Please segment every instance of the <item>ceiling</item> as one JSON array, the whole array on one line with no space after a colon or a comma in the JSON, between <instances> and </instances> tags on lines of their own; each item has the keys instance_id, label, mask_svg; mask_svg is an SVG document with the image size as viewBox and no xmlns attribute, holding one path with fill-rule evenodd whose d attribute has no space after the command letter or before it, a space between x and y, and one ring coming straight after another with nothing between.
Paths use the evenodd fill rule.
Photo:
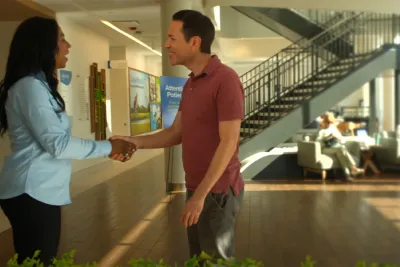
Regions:
<instances>
[{"instance_id":1,"label":"ceiling","mask_svg":"<svg viewBox=\"0 0 400 267\"><path fill-rule=\"evenodd\" d=\"M54 13L52 10L45 7L37 4L29 0L0 0L0 21L20 21L28 18L34 16L43 16L54 17Z\"/></svg>"},{"instance_id":2,"label":"ceiling","mask_svg":"<svg viewBox=\"0 0 400 267\"><path fill-rule=\"evenodd\" d=\"M110 44L114 46L133 46L137 49L140 49L145 55L157 57L161 60L161 58L149 50L139 45L133 41L103 24L100 20L106 20L112 23L119 28L135 37L157 51L161 51L161 46L164 39L161 35L160 2L165 0L30 0L56 12L58 17L65 17L104 36L110 40ZM232 62L233 59L225 58L219 47L218 37L212 48L213 52L218 54L223 61ZM184 0L191 1L197 10L204 0ZM235 64L240 64L241 58L234 58ZM255 58L253 62L257 63L263 59ZM201 10L210 16L210 10ZM244 59L245 64L249 64L249 59ZM15 0L6 0L10 2Z\"/></svg>"},{"instance_id":3,"label":"ceiling","mask_svg":"<svg viewBox=\"0 0 400 267\"><path fill-rule=\"evenodd\" d=\"M151 0L69 0L34 0L34 1L51 9L58 13L58 15L63 16L105 36L110 40L110 44L115 46L122 45L126 46L133 45L134 42L128 38L116 32L100 22L100 20L106 20L112 23L119 28L137 38L151 47L156 50L160 50L161 46L160 11L159 1ZM130 27L137 27L134 30Z\"/></svg>"}]
</instances>

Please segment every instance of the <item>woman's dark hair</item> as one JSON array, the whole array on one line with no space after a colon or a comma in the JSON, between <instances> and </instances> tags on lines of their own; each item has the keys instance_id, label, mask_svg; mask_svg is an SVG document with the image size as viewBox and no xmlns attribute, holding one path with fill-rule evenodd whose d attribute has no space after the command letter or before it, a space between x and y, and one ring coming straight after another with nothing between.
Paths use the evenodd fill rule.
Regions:
<instances>
[{"instance_id":1,"label":"woman's dark hair","mask_svg":"<svg viewBox=\"0 0 400 267\"><path fill-rule=\"evenodd\" d=\"M5 106L8 95L8 90L21 78L43 72L50 88L50 92L60 106L59 112L65 111L65 102L57 90L58 82L56 75L56 56L58 49L58 40L59 30L58 23L54 19L38 17L32 17L22 22L18 27L14 35L10 46L4 79L0 83L0 136L2 136L8 131L8 125Z\"/></svg>"}]
</instances>

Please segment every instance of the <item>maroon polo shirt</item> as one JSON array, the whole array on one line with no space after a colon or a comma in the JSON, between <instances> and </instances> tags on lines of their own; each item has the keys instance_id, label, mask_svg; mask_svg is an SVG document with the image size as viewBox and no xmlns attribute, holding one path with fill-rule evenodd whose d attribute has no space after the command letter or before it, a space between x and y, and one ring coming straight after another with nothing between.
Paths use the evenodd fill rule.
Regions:
<instances>
[{"instance_id":1,"label":"maroon polo shirt","mask_svg":"<svg viewBox=\"0 0 400 267\"><path fill-rule=\"evenodd\" d=\"M182 148L183 164L186 175L186 186L188 190L194 191L203 179L209 167L220 141L219 132L219 122L232 120L243 119L244 90L237 73L229 67L221 63L217 56L212 56L208 64L200 75L196 76L191 73L187 82L183 88L182 97L180 104L179 111L181 111L182 125ZM231 186L236 196L244 187L244 183L240 173L240 169L241 165L238 156L238 151L239 143L236 150L224 172L211 190L212 193L227 193Z\"/></svg>"}]
</instances>

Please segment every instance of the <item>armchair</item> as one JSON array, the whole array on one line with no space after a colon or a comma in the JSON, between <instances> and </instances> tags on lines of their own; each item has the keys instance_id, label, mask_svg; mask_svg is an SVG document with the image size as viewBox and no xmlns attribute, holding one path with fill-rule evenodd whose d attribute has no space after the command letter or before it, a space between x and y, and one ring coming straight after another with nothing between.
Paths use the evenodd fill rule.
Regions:
<instances>
[{"instance_id":1,"label":"armchair","mask_svg":"<svg viewBox=\"0 0 400 267\"><path fill-rule=\"evenodd\" d=\"M307 176L307 172L316 172L321 173L322 179L325 180L327 175L328 170L341 168L340 162L337 157L334 153L322 153L321 143L317 141L305 141L301 140L303 141L298 141L298 164L303 168L303 172L305 177ZM358 163L360 158L360 146L359 142L355 141L346 141L345 144L346 148L355 159L356 163Z\"/></svg>"},{"instance_id":2,"label":"armchair","mask_svg":"<svg viewBox=\"0 0 400 267\"><path fill-rule=\"evenodd\" d=\"M383 169L391 165L400 165L400 139L393 137L387 136L389 137L385 137L380 140L380 146L374 147L372 148L374 153L374 156L376 161L382 170Z\"/></svg>"}]
</instances>

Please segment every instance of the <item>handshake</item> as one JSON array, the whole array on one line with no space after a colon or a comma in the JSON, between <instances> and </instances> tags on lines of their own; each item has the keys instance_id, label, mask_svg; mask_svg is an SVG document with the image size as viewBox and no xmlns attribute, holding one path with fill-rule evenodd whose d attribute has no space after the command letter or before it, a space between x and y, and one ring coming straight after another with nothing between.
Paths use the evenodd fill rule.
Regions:
<instances>
[{"instance_id":1,"label":"handshake","mask_svg":"<svg viewBox=\"0 0 400 267\"><path fill-rule=\"evenodd\" d=\"M111 159L116 160L123 162L128 161L137 149L137 147L132 137L117 136L113 136L108 139L110 141L112 148L112 150L109 156Z\"/></svg>"}]
</instances>

